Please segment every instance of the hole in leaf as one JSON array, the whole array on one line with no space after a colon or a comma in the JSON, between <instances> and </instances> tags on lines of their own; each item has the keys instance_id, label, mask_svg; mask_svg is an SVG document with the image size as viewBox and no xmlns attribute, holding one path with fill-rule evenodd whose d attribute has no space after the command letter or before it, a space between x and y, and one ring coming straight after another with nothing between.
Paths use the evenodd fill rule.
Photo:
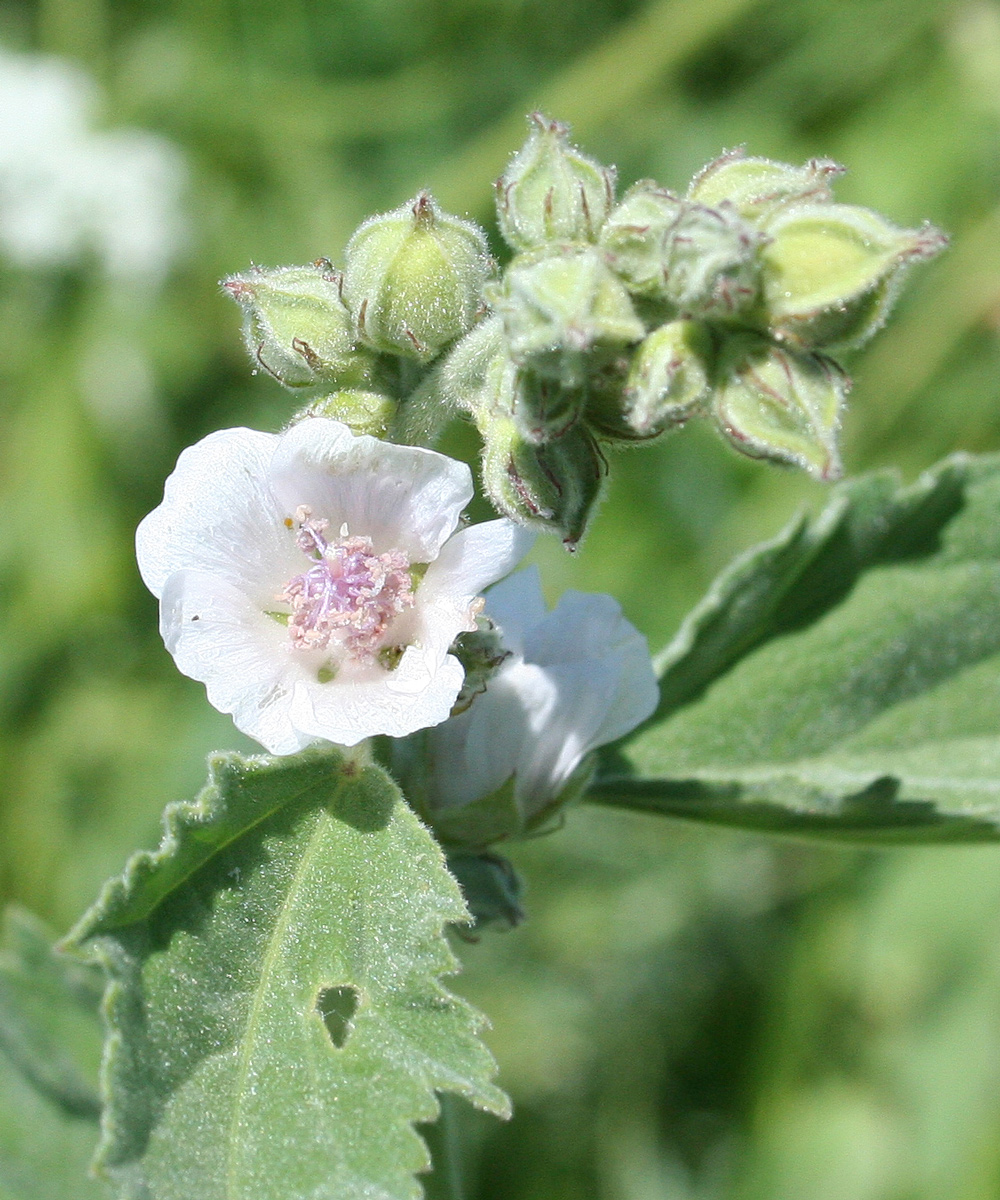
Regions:
<instances>
[{"instance_id":1,"label":"hole in leaf","mask_svg":"<svg viewBox=\"0 0 1000 1200\"><path fill-rule=\"evenodd\" d=\"M342 1048L345 1043L349 1031L350 1023L357 1010L360 996L357 989L349 985L338 985L321 989L316 998L316 1010L320 1015L335 1047Z\"/></svg>"}]
</instances>

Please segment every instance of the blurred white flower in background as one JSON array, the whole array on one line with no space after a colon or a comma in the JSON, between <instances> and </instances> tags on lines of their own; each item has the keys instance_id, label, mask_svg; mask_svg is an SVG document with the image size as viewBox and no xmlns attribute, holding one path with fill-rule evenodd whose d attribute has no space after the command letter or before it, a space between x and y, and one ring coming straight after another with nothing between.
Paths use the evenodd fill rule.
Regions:
<instances>
[{"instance_id":1,"label":"blurred white flower in background","mask_svg":"<svg viewBox=\"0 0 1000 1200\"><path fill-rule=\"evenodd\" d=\"M146 289L159 284L185 242L186 225L180 206L186 175L182 152L165 137L136 129L98 130L94 126L100 98L95 84L80 67L55 57L21 54L0 47L0 250L18 267L33 268L76 263L93 254L108 275L120 282L139 282Z\"/></svg>"}]
</instances>

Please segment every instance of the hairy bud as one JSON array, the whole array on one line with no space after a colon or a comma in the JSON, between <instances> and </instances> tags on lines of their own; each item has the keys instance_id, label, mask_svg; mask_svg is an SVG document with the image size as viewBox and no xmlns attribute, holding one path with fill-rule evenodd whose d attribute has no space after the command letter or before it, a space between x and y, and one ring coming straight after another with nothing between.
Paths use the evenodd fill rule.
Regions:
<instances>
[{"instance_id":1,"label":"hairy bud","mask_svg":"<svg viewBox=\"0 0 1000 1200\"><path fill-rule=\"evenodd\" d=\"M578 418L583 411L584 394L581 388L566 388L550 376L539 376L532 370L518 367L509 356L501 318L494 316L487 319L469 333L444 360L440 372L440 386L449 403L470 413L481 424L496 415L512 417L528 440L540 443L562 435Z\"/></svg>"},{"instance_id":2,"label":"hairy bud","mask_svg":"<svg viewBox=\"0 0 1000 1200\"><path fill-rule=\"evenodd\" d=\"M359 336L376 350L428 361L470 328L481 305L482 289L491 268L484 234L476 225L440 211L427 191L391 212L369 218L354 233L347 246L343 290Z\"/></svg>"},{"instance_id":3,"label":"hairy bud","mask_svg":"<svg viewBox=\"0 0 1000 1200\"><path fill-rule=\"evenodd\" d=\"M312 264L271 269L258 268L224 279L222 287L240 304L244 314L244 336L251 359L285 386L295 388L318 385L352 387L366 385L375 375L375 359L367 349L359 348L352 318L340 295L341 276L326 259Z\"/></svg>"},{"instance_id":4,"label":"hairy bud","mask_svg":"<svg viewBox=\"0 0 1000 1200\"><path fill-rule=\"evenodd\" d=\"M593 246L572 245L547 248L522 255L511 262L501 284L492 291L491 302L503 319L509 354L517 365L554 379L569 388L583 386L592 366L592 352L596 349L615 349L644 337L645 327L636 314L627 291Z\"/></svg>"},{"instance_id":5,"label":"hairy bud","mask_svg":"<svg viewBox=\"0 0 1000 1200\"><path fill-rule=\"evenodd\" d=\"M611 267L637 295L668 301L683 315L729 315L751 306L758 294L757 253L765 237L740 217L732 206L724 203L712 208L678 198L647 181L631 188L605 224L600 241Z\"/></svg>"},{"instance_id":6,"label":"hairy bud","mask_svg":"<svg viewBox=\"0 0 1000 1200\"><path fill-rule=\"evenodd\" d=\"M504 661L511 656L511 652L504 648L501 635L493 621L485 616L478 616L476 630L459 634L451 648L451 653L455 655L465 670L464 682L451 711L452 717L466 711L472 704L474 699L486 691L488 684Z\"/></svg>"},{"instance_id":7,"label":"hairy bud","mask_svg":"<svg viewBox=\"0 0 1000 1200\"><path fill-rule=\"evenodd\" d=\"M490 499L498 510L520 523L558 532L569 549L574 549L584 533L589 516L600 492L602 476L602 461L595 442L581 424L576 424L564 437L538 445L525 438L518 425L512 418L496 417L480 426L484 443L483 482Z\"/></svg>"},{"instance_id":8,"label":"hairy bud","mask_svg":"<svg viewBox=\"0 0 1000 1200\"><path fill-rule=\"evenodd\" d=\"M516 368L507 355L502 318L490 316L475 326L450 352L443 360L440 367L440 386L449 403L473 416L479 422L496 413L511 415L513 411Z\"/></svg>"},{"instance_id":9,"label":"hairy bud","mask_svg":"<svg viewBox=\"0 0 1000 1200\"><path fill-rule=\"evenodd\" d=\"M365 390L351 389L336 392L318 399L297 415L294 421L314 417L331 418L347 425L356 433L382 438L387 436L398 408L398 401L381 393Z\"/></svg>"},{"instance_id":10,"label":"hairy bud","mask_svg":"<svg viewBox=\"0 0 1000 1200\"><path fill-rule=\"evenodd\" d=\"M783 209L766 225L770 240L761 253L762 289L769 327L775 336L803 348L853 349L865 342L883 323L893 303L906 268L914 262L934 256L946 245L946 237L929 224L917 230L901 230L873 211L850 205L801 203Z\"/></svg>"},{"instance_id":11,"label":"hairy bud","mask_svg":"<svg viewBox=\"0 0 1000 1200\"><path fill-rule=\"evenodd\" d=\"M623 391L623 415L628 426L641 436L649 437L670 428L683 424L703 406L710 394L710 366L713 350L711 335L703 324L690 320L676 320L653 331L640 346L632 362Z\"/></svg>"},{"instance_id":12,"label":"hairy bud","mask_svg":"<svg viewBox=\"0 0 1000 1200\"><path fill-rule=\"evenodd\" d=\"M715 390L712 411L719 428L737 450L752 457L769 459L802 467L816 478L829 482L842 474L836 442L842 404L850 383L837 364L822 355L798 353L751 335L740 335L725 346L726 368L722 384Z\"/></svg>"},{"instance_id":13,"label":"hairy bud","mask_svg":"<svg viewBox=\"0 0 1000 1200\"><path fill-rule=\"evenodd\" d=\"M613 169L604 167L575 148L568 142L568 127L534 112L529 118L531 129L527 140L496 184L498 220L501 232L513 249L523 251L554 241L591 241L595 239L613 203L615 176Z\"/></svg>"},{"instance_id":14,"label":"hairy bud","mask_svg":"<svg viewBox=\"0 0 1000 1200\"><path fill-rule=\"evenodd\" d=\"M711 207L727 202L743 217L751 221L764 220L777 209L788 202L807 199L816 203L829 202L832 198L829 182L844 172L844 167L828 159L812 159L800 167L757 157L746 157L742 148L724 153L702 169L694 178L688 192L689 200Z\"/></svg>"}]
</instances>

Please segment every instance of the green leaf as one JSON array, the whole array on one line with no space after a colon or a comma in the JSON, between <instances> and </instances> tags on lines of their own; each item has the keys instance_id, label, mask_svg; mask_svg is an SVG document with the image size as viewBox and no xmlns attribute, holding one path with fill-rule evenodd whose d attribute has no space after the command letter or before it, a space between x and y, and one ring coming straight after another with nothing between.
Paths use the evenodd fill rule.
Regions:
<instances>
[{"instance_id":1,"label":"green leaf","mask_svg":"<svg viewBox=\"0 0 1000 1200\"><path fill-rule=\"evenodd\" d=\"M11 906L4 914L3 949L0 953L0 1048L36 1088L70 1115L97 1121L101 1107L97 1089L97 1070L100 1058L100 1027L98 1011L103 985L101 971L52 950L52 936L40 922L25 910Z\"/></svg>"},{"instance_id":2,"label":"green leaf","mask_svg":"<svg viewBox=\"0 0 1000 1200\"><path fill-rule=\"evenodd\" d=\"M752 828L875 842L997 840L1000 829L1000 458L954 457L906 490L884 473L856 480L839 488L820 517L795 521L780 537L743 557L719 578L662 656L661 702L656 716L623 745L607 754L591 799L672 815Z\"/></svg>"},{"instance_id":3,"label":"green leaf","mask_svg":"<svg viewBox=\"0 0 1000 1200\"><path fill-rule=\"evenodd\" d=\"M90 1200L107 1194L104 1186L88 1177L88 1166L98 1134L97 1121L100 1110L96 1081L100 1047L98 1008L102 983L99 971L52 952L48 931L26 911L11 907L4 916L3 948L0 952L0 1200Z\"/></svg>"},{"instance_id":4,"label":"green leaf","mask_svg":"<svg viewBox=\"0 0 1000 1200\"><path fill-rule=\"evenodd\" d=\"M110 1028L104 1071L108 1105L98 1163L120 1180L124 1195L153 1200L274 1200L420 1197L414 1175L428 1166L426 1149L411 1125L437 1116L435 1090L452 1091L493 1112L505 1115L508 1101L490 1082L493 1060L475 1035L483 1019L442 987L438 977L458 969L443 934L445 924L469 919L440 851L384 772L331 750L280 759L216 756L210 781L195 803L169 806L160 849L137 854L70 935L73 943L91 942L113 978L105 1002Z\"/></svg>"}]
</instances>

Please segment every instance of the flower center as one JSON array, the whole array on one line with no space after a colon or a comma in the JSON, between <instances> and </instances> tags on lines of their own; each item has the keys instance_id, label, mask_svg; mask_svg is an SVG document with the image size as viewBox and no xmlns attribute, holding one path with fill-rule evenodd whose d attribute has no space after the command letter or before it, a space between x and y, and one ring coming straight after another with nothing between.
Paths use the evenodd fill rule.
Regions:
<instances>
[{"instance_id":1,"label":"flower center","mask_svg":"<svg viewBox=\"0 0 1000 1200\"><path fill-rule=\"evenodd\" d=\"M348 536L344 526L340 540L326 541L327 520L312 518L310 509L301 505L294 518L298 528L296 544L314 563L308 570L290 579L276 599L291 606L288 628L294 648L326 650L332 643L343 647L354 659L369 662L376 659L381 640L392 620L414 602L408 556L397 550L376 554L370 538Z\"/></svg>"}]
</instances>

